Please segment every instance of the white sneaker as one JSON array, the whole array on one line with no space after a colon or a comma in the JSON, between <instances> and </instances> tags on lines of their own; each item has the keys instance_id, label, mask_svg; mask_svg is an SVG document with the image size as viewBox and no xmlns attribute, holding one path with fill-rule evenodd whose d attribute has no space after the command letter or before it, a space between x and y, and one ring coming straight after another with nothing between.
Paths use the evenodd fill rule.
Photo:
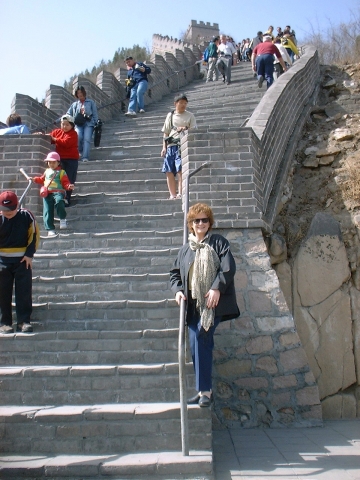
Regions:
<instances>
[{"instance_id":1,"label":"white sneaker","mask_svg":"<svg viewBox=\"0 0 360 480\"><path fill-rule=\"evenodd\" d=\"M61 220L60 218L60 229L67 229L67 223L66 219Z\"/></svg>"},{"instance_id":2,"label":"white sneaker","mask_svg":"<svg viewBox=\"0 0 360 480\"><path fill-rule=\"evenodd\" d=\"M136 116L136 112L130 110L124 114L127 116Z\"/></svg>"},{"instance_id":3,"label":"white sneaker","mask_svg":"<svg viewBox=\"0 0 360 480\"><path fill-rule=\"evenodd\" d=\"M139 112L140 113L142 114L146 112L145 111L144 109L140 109Z\"/></svg>"},{"instance_id":4,"label":"white sneaker","mask_svg":"<svg viewBox=\"0 0 360 480\"><path fill-rule=\"evenodd\" d=\"M83 158L82 161L83 162L87 162L90 161L86 158Z\"/></svg>"},{"instance_id":5,"label":"white sneaker","mask_svg":"<svg viewBox=\"0 0 360 480\"><path fill-rule=\"evenodd\" d=\"M55 230L49 230L48 233L48 237L55 237L57 235Z\"/></svg>"}]
</instances>

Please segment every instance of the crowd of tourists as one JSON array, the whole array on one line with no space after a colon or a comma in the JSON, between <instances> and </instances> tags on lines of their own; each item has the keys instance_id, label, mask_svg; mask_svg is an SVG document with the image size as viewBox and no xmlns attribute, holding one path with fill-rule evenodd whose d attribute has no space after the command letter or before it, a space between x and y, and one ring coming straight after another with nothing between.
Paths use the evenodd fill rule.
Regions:
<instances>
[{"instance_id":1,"label":"crowd of tourists","mask_svg":"<svg viewBox=\"0 0 360 480\"><path fill-rule=\"evenodd\" d=\"M252 66L254 73L254 77L257 77L259 89L266 80L267 89L273 84L275 72L277 78L292 65L295 59L299 54L295 33L289 25L284 28L278 27L274 33L274 26L269 26L265 32L259 31L253 39L247 38L237 44L232 37L224 35L214 37L205 51L204 56L204 61L207 65L207 69L206 82L217 81L222 75L222 81L228 85L231 83L231 67L237 63L244 62L252 62Z\"/></svg>"}]
</instances>

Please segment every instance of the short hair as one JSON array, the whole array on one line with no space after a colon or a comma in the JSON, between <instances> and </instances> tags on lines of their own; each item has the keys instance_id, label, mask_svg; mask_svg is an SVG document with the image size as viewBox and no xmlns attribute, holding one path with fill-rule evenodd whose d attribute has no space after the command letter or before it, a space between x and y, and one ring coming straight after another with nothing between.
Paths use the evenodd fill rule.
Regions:
<instances>
[{"instance_id":1,"label":"short hair","mask_svg":"<svg viewBox=\"0 0 360 480\"><path fill-rule=\"evenodd\" d=\"M78 97L78 92L81 91L85 98L86 96L86 91L84 87L85 86L78 86L76 89L74 94L77 99Z\"/></svg>"},{"instance_id":2,"label":"short hair","mask_svg":"<svg viewBox=\"0 0 360 480\"><path fill-rule=\"evenodd\" d=\"M129 60L133 60L133 57L131 56L127 56L124 61L125 61L125 62Z\"/></svg>"},{"instance_id":3,"label":"short hair","mask_svg":"<svg viewBox=\"0 0 360 480\"><path fill-rule=\"evenodd\" d=\"M20 115L15 112L12 114L10 114L6 121L7 126L10 127L18 126L22 124L22 121Z\"/></svg>"},{"instance_id":4,"label":"short hair","mask_svg":"<svg viewBox=\"0 0 360 480\"><path fill-rule=\"evenodd\" d=\"M215 36L212 41L215 42L220 40L220 37L219 36Z\"/></svg>"},{"instance_id":5,"label":"short hair","mask_svg":"<svg viewBox=\"0 0 360 480\"><path fill-rule=\"evenodd\" d=\"M193 221L198 214L203 213L208 218L209 218L210 225L209 230L211 229L214 223L214 218L212 210L207 204L203 203L198 203L192 206L191 206L188 212L187 217L187 225L190 232L194 234L193 223Z\"/></svg>"},{"instance_id":6,"label":"short hair","mask_svg":"<svg viewBox=\"0 0 360 480\"><path fill-rule=\"evenodd\" d=\"M263 35L262 31L258 31L257 34L257 36L262 36Z\"/></svg>"},{"instance_id":7,"label":"short hair","mask_svg":"<svg viewBox=\"0 0 360 480\"><path fill-rule=\"evenodd\" d=\"M174 98L174 103L176 103L181 100L186 100L184 101L188 102L187 96L183 93L179 93L181 94L177 94Z\"/></svg>"}]
</instances>

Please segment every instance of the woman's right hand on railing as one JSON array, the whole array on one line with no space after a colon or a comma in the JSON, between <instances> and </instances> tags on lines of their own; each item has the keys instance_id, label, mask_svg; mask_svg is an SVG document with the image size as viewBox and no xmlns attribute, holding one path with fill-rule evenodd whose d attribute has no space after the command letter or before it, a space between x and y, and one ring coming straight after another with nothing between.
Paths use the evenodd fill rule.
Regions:
<instances>
[{"instance_id":1,"label":"woman's right hand on railing","mask_svg":"<svg viewBox=\"0 0 360 480\"><path fill-rule=\"evenodd\" d=\"M178 305L182 304L181 303L181 299L186 300L186 298L183 292L182 291L178 291L175 296L175 299Z\"/></svg>"}]
</instances>

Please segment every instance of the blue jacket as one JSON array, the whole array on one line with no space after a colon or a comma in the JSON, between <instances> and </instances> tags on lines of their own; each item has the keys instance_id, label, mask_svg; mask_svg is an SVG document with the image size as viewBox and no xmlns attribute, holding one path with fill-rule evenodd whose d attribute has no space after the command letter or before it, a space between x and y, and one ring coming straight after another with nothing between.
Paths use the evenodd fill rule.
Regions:
<instances>
[{"instance_id":1,"label":"blue jacket","mask_svg":"<svg viewBox=\"0 0 360 480\"><path fill-rule=\"evenodd\" d=\"M19 134L30 134L30 132L27 126L25 125L20 125L16 126L3 129L0 129L0 135Z\"/></svg>"},{"instance_id":2,"label":"blue jacket","mask_svg":"<svg viewBox=\"0 0 360 480\"><path fill-rule=\"evenodd\" d=\"M85 111L86 115L90 116L91 114L91 119L84 125L88 126L95 126L98 120L98 116L97 109L96 105L94 101L86 98L84 102ZM72 104L66 113L74 117L76 116L76 114L80 112L82 105L82 103L78 100Z\"/></svg>"},{"instance_id":3,"label":"blue jacket","mask_svg":"<svg viewBox=\"0 0 360 480\"><path fill-rule=\"evenodd\" d=\"M144 73L136 69L130 68L132 69L128 70L127 77L133 79L135 84L137 84L141 82L142 81L148 81L147 76L147 75L151 73L151 68L145 64L141 62L136 62L136 64L140 66L145 68L145 69Z\"/></svg>"}]
</instances>

